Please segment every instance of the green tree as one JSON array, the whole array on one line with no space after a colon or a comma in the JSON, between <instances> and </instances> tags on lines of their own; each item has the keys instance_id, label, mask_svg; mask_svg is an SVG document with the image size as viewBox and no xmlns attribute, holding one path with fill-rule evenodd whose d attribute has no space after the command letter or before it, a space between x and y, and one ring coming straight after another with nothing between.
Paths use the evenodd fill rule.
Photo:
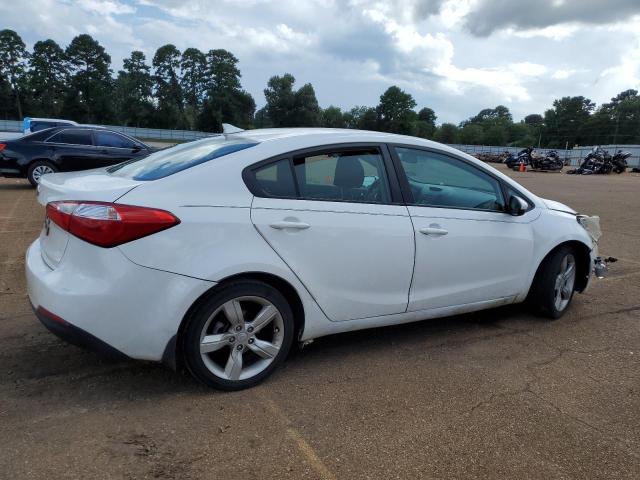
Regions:
<instances>
[{"instance_id":1,"label":"green tree","mask_svg":"<svg viewBox=\"0 0 640 480\"><path fill-rule=\"evenodd\" d=\"M207 88L206 81L207 59L204 53L195 48L188 48L182 53L181 64L181 78L180 82L184 99L186 120L190 128L195 128L196 124L205 96Z\"/></svg>"},{"instance_id":2,"label":"green tree","mask_svg":"<svg viewBox=\"0 0 640 480\"><path fill-rule=\"evenodd\" d=\"M296 91L294 97L294 109L291 113L291 122L293 126L308 127L316 127L320 125L321 119L321 110L318 103L313 86L308 82Z\"/></svg>"},{"instance_id":3,"label":"green tree","mask_svg":"<svg viewBox=\"0 0 640 480\"><path fill-rule=\"evenodd\" d=\"M293 75L287 73L282 76L274 76L269 79L267 87L264 91L266 102L266 113L271 124L276 127L294 126L290 124L290 112L294 109L295 95L293 88L295 81Z\"/></svg>"},{"instance_id":4,"label":"green tree","mask_svg":"<svg viewBox=\"0 0 640 480\"><path fill-rule=\"evenodd\" d=\"M438 127L435 134L435 138L438 142L448 144L456 144L459 140L459 130L457 126L453 124L449 123L445 123Z\"/></svg>"},{"instance_id":5,"label":"green tree","mask_svg":"<svg viewBox=\"0 0 640 480\"><path fill-rule=\"evenodd\" d=\"M416 124L415 135L424 138L433 138L436 130L436 124L435 124L437 117L435 113L431 108L426 107L421 109L418 113L418 118Z\"/></svg>"},{"instance_id":6,"label":"green tree","mask_svg":"<svg viewBox=\"0 0 640 480\"><path fill-rule=\"evenodd\" d=\"M123 61L123 69L118 74L115 91L118 121L127 126L145 127L151 124L154 111L154 106L152 101L153 83L150 66L146 64L146 58L143 52L134 50L128 58Z\"/></svg>"},{"instance_id":7,"label":"green tree","mask_svg":"<svg viewBox=\"0 0 640 480\"><path fill-rule=\"evenodd\" d=\"M484 140L485 134L484 130L481 125L474 123L467 123L460 129L458 137L459 141L463 144L470 145L479 145L483 144Z\"/></svg>"},{"instance_id":8,"label":"green tree","mask_svg":"<svg viewBox=\"0 0 640 480\"><path fill-rule=\"evenodd\" d=\"M9 86L15 103L17 113L19 118L23 118L22 100L21 102L22 93L21 91L24 83L25 71L27 63L28 55L25 44L19 35L13 30L5 29L0 32L0 75Z\"/></svg>"},{"instance_id":9,"label":"green tree","mask_svg":"<svg viewBox=\"0 0 640 480\"><path fill-rule=\"evenodd\" d=\"M157 49L152 62L154 69L155 95L157 104L155 125L165 128L175 128L179 129L184 127L183 102L183 98L179 72L181 59L180 51L173 44L167 44Z\"/></svg>"},{"instance_id":10,"label":"green tree","mask_svg":"<svg viewBox=\"0 0 640 480\"><path fill-rule=\"evenodd\" d=\"M229 123L242 128L248 128L252 125L255 109L255 102L252 96L241 88L241 73L237 66L238 60L232 53L222 49L210 50L207 55L207 97L198 124L202 130L222 132L222 123Z\"/></svg>"},{"instance_id":11,"label":"green tree","mask_svg":"<svg viewBox=\"0 0 640 480\"><path fill-rule=\"evenodd\" d=\"M611 102L603 104L592 117L586 129L593 140L591 143L609 143L613 144L624 143L636 143L640 142L640 97L637 90L630 89L622 92L611 99ZM596 134L601 131L600 135Z\"/></svg>"},{"instance_id":12,"label":"green tree","mask_svg":"<svg viewBox=\"0 0 640 480\"><path fill-rule=\"evenodd\" d=\"M320 125L321 114L312 84L306 84L298 90L294 90L295 79L292 75L287 73L282 76L275 76L270 78L264 93L266 100L266 113L271 124L275 127L293 127L304 126L311 127Z\"/></svg>"},{"instance_id":13,"label":"green tree","mask_svg":"<svg viewBox=\"0 0 640 480\"><path fill-rule=\"evenodd\" d=\"M29 62L28 84L30 97L29 102L30 115L35 116L57 117L61 116L64 104L64 99L67 93L67 86L69 79L69 74L66 56L64 50L53 40L49 40L35 42Z\"/></svg>"},{"instance_id":14,"label":"green tree","mask_svg":"<svg viewBox=\"0 0 640 480\"><path fill-rule=\"evenodd\" d=\"M65 115L69 118L85 123L108 123L113 119L112 110L113 100L112 96L113 84L110 67L111 58L100 44L89 35L83 34L75 37L68 46L65 53L68 60L69 70L71 75L69 88L65 99L64 108Z\"/></svg>"},{"instance_id":15,"label":"green tree","mask_svg":"<svg viewBox=\"0 0 640 480\"><path fill-rule=\"evenodd\" d=\"M543 134L546 140L547 146L558 148L563 148L567 145L572 148L575 145L584 145L588 139L588 135L584 128L589 120L591 113L595 108L595 104L590 100L582 96L577 96L573 97L564 97L553 102L553 108L547 110L544 115L544 119L545 129Z\"/></svg>"},{"instance_id":16,"label":"green tree","mask_svg":"<svg viewBox=\"0 0 640 480\"><path fill-rule=\"evenodd\" d=\"M4 77L0 76L0 118L12 120L16 118L15 107L13 106L14 102L13 101L11 87L8 81Z\"/></svg>"},{"instance_id":17,"label":"green tree","mask_svg":"<svg viewBox=\"0 0 640 480\"><path fill-rule=\"evenodd\" d=\"M411 95L403 91L398 86L391 86L381 95L379 104L377 108L381 131L411 135L415 134L415 123L418 117L414 110L416 103Z\"/></svg>"},{"instance_id":18,"label":"green tree","mask_svg":"<svg viewBox=\"0 0 640 480\"><path fill-rule=\"evenodd\" d=\"M339 107L334 106L330 106L322 111L322 121L321 123L323 127L334 128L346 128L347 124L345 116Z\"/></svg>"},{"instance_id":19,"label":"green tree","mask_svg":"<svg viewBox=\"0 0 640 480\"><path fill-rule=\"evenodd\" d=\"M262 107L261 109L257 110L255 114L253 123L255 128L269 128L273 126L268 116L267 112L266 107Z\"/></svg>"},{"instance_id":20,"label":"green tree","mask_svg":"<svg viewBox=\"0 0 640 480\"><path fill-rule=\"evenodd\" d=\"M349 128L367 130L378 130L378 115L375 108L364 106L357 106L344 113L344 118L348 129Z\"/></svg>"}]
</instances>

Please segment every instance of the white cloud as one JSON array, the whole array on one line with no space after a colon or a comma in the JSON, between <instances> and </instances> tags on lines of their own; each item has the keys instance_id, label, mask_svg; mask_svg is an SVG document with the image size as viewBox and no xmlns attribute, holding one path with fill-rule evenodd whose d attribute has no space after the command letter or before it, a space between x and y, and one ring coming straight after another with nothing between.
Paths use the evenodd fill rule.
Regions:
<instances>
[{"instance_id":1,"label":"white cloud","mask_svg":"<svg viewBox=\"0 0 640 480\"><path fill-rule=\"evenodd\" d=\"M136 12L136 9L130 5L111 0L79 0L78 5L83 9L90 12L102 15L119 15L132 14Z\"/></svg>"},{"instance_id":2,"label":"white cloud","mask_svg":"<svg viewBox=\"0 0 640 480\"><path fill-rule=\"evenodd\" d=\"M145 52L149 62L158 47L171 42L181 50L192 46L200 49L227 48L239 58L244 84L260 105L264 102L262 93L269 76L291 72L300 83L312 82L322 105L336 104L346 109L356 104L375 105L381 93L393 83L413 94L420 106L434 107L441 121L461 121L485 107L506 104L517 117L547 109L555 98L566 95L584 95L601 103L627 88L640 88L640 16L612 20L587 22L583 15L547 0L551 7L567 13L562 19L536 13L535 23L522 16L514 3L501 0L509 15L498 25L485 23L496 18L484 16L478 27L497 32L480 38L468 32L469 18L501 6L497 0L90 0L31 0L23 2L0 2L0 14L4 27L18 31L29 45L44 38L52 38L65 47L79 33L91 33L113 58L113 70L119 69L123 58L136 48ZM589 0L591 11L603 12L594 0Z\"/></svg>"},{"instance_id":3,"label":"white cloud","mask_svg":"<svg viewBox=\"0 0 640 480\"><path fill-rule=\"evenodd\" d=\"M522 38L531 38L542 37L552 39L557 41L565 39L572 36L582 28L577 24L566 23L568 24L554 25L541 28L525 29L523 30L510 28L506 30L507 34Z\"/></svg>"},{"instance_id":4,"label":"white cloud","mask_svg":"<svg viewBox=\"0 0 640 480\"><path fill-rule=\"evenodd\" d=\"M558 80L563 80L568 78L573 75L577 71L573 69L558 69L552 74L551 78Z\"/></svg>"}]
</instances>

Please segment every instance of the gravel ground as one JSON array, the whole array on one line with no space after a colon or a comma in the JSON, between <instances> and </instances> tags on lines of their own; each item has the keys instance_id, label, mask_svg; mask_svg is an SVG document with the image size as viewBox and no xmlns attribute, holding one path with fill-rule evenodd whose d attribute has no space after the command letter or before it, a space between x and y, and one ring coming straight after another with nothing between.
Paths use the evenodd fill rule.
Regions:
<instances>
[{"instance_id":1,"label":"gravel ground","mask_svg":"<svg viewBox=\"0 0 640 480\"><path fill-rule=\"evenodd\" d=\"M139 362L107 363L94 354L63 343L45 330L34 318L26 298L23 257L26 247L38 234L44 213L25 181L0 179L0 478L208 478L212 479L261 478L443 478L640 479L640 194L640 174L583 177L529 172L512 174L533 191L602 217L601 253L619 258L607 279L595 282L587 293L576 297L571 311L558 322L544 322L516 306L444 319L340 335L321 339L293 355L271 379L257 388L237 393L210 392L187 377L154 364Z\"/></svg>"}]
</instances>

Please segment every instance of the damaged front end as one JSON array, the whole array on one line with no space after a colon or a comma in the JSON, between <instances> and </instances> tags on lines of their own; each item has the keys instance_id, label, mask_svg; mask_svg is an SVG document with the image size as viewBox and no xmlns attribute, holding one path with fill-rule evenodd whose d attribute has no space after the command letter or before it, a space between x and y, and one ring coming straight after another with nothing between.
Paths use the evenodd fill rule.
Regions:
<instances>
[{"instance_id":1,"label":"damaged front end","mask_svg":"<svg viewBox=\"0 0 640 480\"><path fill-rule=\"evenodd\" d=\"M576 215L577 222L587 231L595 246L602 235L599 216ZM593 259L593 272L597 278L601 279L607 276L608 272L608 268L607 263L617 261L612 257L604 258L598 256Z\"/></svg>"}]
</instances>

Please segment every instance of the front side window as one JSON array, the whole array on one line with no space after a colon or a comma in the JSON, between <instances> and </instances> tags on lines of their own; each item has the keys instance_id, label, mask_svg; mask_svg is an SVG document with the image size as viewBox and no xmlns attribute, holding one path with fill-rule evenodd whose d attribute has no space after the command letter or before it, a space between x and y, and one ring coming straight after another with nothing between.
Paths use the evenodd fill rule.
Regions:
<instances>
[{"instance_id":1,"label":"front side window","mask_svg":"<svg viewBox=\"0 0 640 480\"><path fill-rule=\"evenodd\" d=\"M255 141L240 137L228 138L221 135L179 145L156 152L142 158L138 158L119 164L108 169L112 175L139 180L156 180L195 166L257 145Z\"/></svg>"},{"instance_id":2,"label":"front side window","mask_svg":"<svg viewBox=\"0 0 640 480\"><path fill-rule=\"evenodd\" d=\"M504 211L504 202L500 182L488 174L465 162L439 153L409 148L394 147L406 175L413 198L413 204L429 206L498 211Z\"/></svg>"},{"instance_id":3,"label":"front side window","mask_svg":"<svg viewBox=\"0 0 640 480\"><path fill-rule=\"evenodd\" d=\"M64 130L52 136L47 142L54 143L58 143L76 145L93 145L91 134L91 131L87 130Z\"/></svg>"},{"instance_id":4,"label":"front side window","mask_svg":"<svg viewBox=\"0 0 640 480\"><path fill-rule=\"evenodd\" d=\"M104 147L122 148L131 149L135 147L135 143L127 138L117 134L109 132L103 131L94 131L95 146Z\"/></svg>"},{"instance_id":5,"label":"front side window","mask_svg":"<svg viewBox=\"0 0 640 480\"><path fill-rule=\"evenodd\" d=\"M377 203L390 203L389 186L385 170L383 157L377 148L365 148L354 150L347 150L308 155L294 158L294 169L299 192L302 198L313 200Z\"/></svg>"}]
</instances>

